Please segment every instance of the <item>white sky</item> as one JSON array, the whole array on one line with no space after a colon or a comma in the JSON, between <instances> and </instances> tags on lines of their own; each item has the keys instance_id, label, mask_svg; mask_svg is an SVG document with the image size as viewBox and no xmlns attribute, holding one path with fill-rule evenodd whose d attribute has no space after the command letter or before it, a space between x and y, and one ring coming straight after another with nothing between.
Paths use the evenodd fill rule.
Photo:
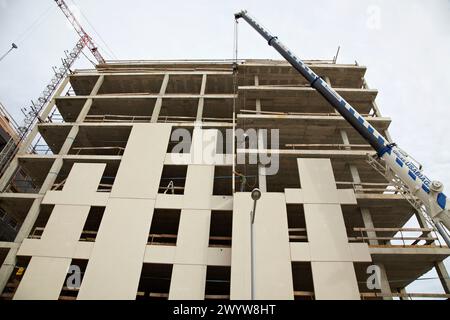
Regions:
<instances>
[{"instance_id":1,"label":"white sky","mask_svg":"<svg viewBox=\"0 0 450 320\"><path fill-rule=\"evenodd\" d=\"M450 0L396 0L362 0L270 1L254 0L243 1L169 0L152 1L74 0L101 38L76 9L83 25L100 47L101 52L106 58L131 59L209 59L232 58L234 13L245 8L303 59L332 59L339 44L341 48L338 63L351 63L355 61L368 67L366 78L370 87L378 89L377 103L384 115L394 119L389 130L394 140L423 164L429 177L440 180L450 188L450 141L448 134L450 90ZM0 0L0 55L7 51L13 41L20 47L0 62L0 100L17 120L21 120L20 107L28 106L31 99L36 99L51 77L51 66L58 66L64 50L73 48L78 37L53 0ZM261 37L242 21L239 25L239 58L281 58ZM412 291L443 291L437 281L423 280L413 285ZM91 67L83 56L76 64L76 68ZM39 23L31 24L44 13ZM71 6L73 0L65 0ZM92 60L90 53L85 51Z\"/></svg>"}]
</instances>

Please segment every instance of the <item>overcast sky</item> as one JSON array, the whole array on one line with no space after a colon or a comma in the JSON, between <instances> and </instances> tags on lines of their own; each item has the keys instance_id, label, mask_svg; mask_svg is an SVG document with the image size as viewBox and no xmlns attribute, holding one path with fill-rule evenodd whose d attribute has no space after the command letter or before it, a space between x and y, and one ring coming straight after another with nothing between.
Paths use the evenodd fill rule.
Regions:
<instances>
[{"instance_id":1,"label":"overcast sky","mask_svg":"<svg viewBox=\"0 0 450 320\"><path fill-rule=\"evenodd\" d=\"M450 0L402 0L392 1L370 0L256 1L181 1L163 0L157 1L65 0L70 5L78 5L73 9L90 35L95 39L106 59L209 59L232 58L234 12L245 8L303 59L332 59L338 46L341 46L338 63L358 63L368 67L366 78L370 87L380 90L376 101L383 114L392 118L390 132L394 140L423 164L429 177L443 181L450 191L450 142L448 125L450 113ZM7 51L13 41L20 47L0 62L0 100L17 120L21 120L20 107L28 106L31 99L36 99L51 77L51 67L58 65L64 51L73 47L78 37L53 0L0 0L0 55ZM239 58L265 58L280 59L279 55L249 26L241 22L239 26ZM424 280L411 289L415 291L442 291L439 282ZM86 68L92 65L83 57L76 62L75 68ZM94 60L87 50L90 59Z\"/></svg>"}]
</instances>

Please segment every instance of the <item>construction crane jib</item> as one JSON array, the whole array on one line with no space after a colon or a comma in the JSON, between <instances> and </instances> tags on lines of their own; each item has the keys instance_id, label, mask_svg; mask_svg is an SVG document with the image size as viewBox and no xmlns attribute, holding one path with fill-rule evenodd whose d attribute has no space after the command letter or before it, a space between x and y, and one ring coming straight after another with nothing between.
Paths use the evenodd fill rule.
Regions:
<instances>
[{"instance_id":1,"label":"construction crane jib","mask_svg":"<svg viewBox=\"0 0 450 320\"><path fill-rule=\"evenodd\" d=\"M245 10L235 14L235 20L242 18L249 24L297 70L309 83L314 88L323 96L376 151L378 159L383 160L388 172L386 175L390 180L399 180L402 185L402 190L407 189L408 194L412 197L420 200L420 205L416 206L417 209L423 208L422 212L427 216L428 220L434 224L449 247L450 247L450 238L448 232L450 229L450 203L443 191L443 184L438 181L433 181L426 176L422 171L421 166L411 157L394 143L390 143L372 126L344 99L320 77L314 72L300 59L279 41L277 37L273 35L256 21Z\"/></svg>"},{"instance_id":2,"label":"construction crane jib","mask_svg":"<svg viewBox=\"0 0 450 320\"><path fill-rule=\"evenodd\" d=\"M93 55L100 64L104 64L105 60L98 50L97 46L94 43L91 37L87 34L70 9L67 5L64 0L55 0L56 3L62 11L74 28L84 43L86 47L90 50Z\"/></svg>"}]
</instances>

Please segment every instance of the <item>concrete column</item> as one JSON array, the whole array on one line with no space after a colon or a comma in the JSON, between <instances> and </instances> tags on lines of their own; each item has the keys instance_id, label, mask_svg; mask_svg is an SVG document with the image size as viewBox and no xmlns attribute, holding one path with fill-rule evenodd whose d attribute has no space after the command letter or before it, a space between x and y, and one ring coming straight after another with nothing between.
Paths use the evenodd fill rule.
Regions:
<instances>
[{"instance_id":1,"label":"concrete column","mask_svg":"<svg viewBox=\"0 0 450 320\"><path fill-rule=\"evenodd\" d=\"M162 96L165 94L169 79L169 74L165 74L160 90L159 94L155 103L154 109L152 114L150 122L155 123L159 120L158 119L160 112L162 104Z\"/></svg>"},{"instance_id":2,"label":"concrete column","mask_svg":"<svg viewBox=\"0 0 450 320\"><path fill-rule=\"evenodd\" d=\"M377 264L380 268L381 272L380 276L381 288L381 292L385 294L392 294L390 287L388 279L386 273L385 268L383 264ZM374 225L370 211L368 208L360 208L362 218L364 224L364 228L370 229L374 229ZM349 168L351 173L353 182L360 185L361 181L357 167L353 164L349 164ZM366 231L368 238L376 238L376 232L374 231ZM348 138L345 131L341 131L344 144L348 144ZM369 245L377 245L379 244L378 240L374 239L369 239ZM383 299L393 299L388 297Z\"/></svg>"},{"instance_id":3,"label":"concrete column","mask_svg":"<svg viewBox=\"0 0 450 320\"><path fill-rule=\"evenodd\" d=\"M437 260L435 263L434 261L434 267L438 275L440 281L445 293L449 294L450 292L450 278L447 270L443 261L438 262ZM423 215L415 211L415 215L421 228L428 228L428 225Z\"/></svg>"},{"instance_id":4,"label":"concrete column","mask_svg":"<svg viewBox=\"0 0 450 320\"><path fill-rule=\"evenodd\" d=\"M381 113L375 101L372 102L372 107L374 111L376 116L378 117L382 117ZM368 89L366 90L370 89L370 88L365 78L363 80L363 89Z\"/></svg>"},{"instance_id":5,"label":"concrete column","mask_svg":"<svg viewBox=\"0 0 450 320\"><path fill-rule=\"evenodd\" d=\"M390 294L392 293L391 289L389 285L389 281L386 274L386 270L383 264L377 263L380 268L381 272L380 276L381 288L381 292L386 294ZM371 229L375 228L369 208L361 208L361 214L364 224L364 228ZM357 169L354 165L350 165L350 171L352 174L353 182L357 183L361 183ZM368 238L376 238L376 231L366 231ZM369 245L379 245L378 240L374 239L369 240ZM385 300L391 300L392 298L386 296Z\"/></svg>"},{"instance_id":6,"label":"concrete column","mask_svg":"<svg viewBox=\"0 0 450 320\"><path fill-rule=\"evenodd\" d=\"M349 145L350 145L350 142L347 134L345 130L340 130L341 137L343 141L344 145L348 145L348 146L345 146L346 151L347 150L349 150L352 148Z\"/></svg>"},{"instance_id":7,"label":"concrete column","mask_svg":"<svg viewBox=\"0 0 450 320\"><path fill-rule=\"evenodd\" d=\"M390 294L392 293L387 276L384 265L379 263L376 264L380 267L381 272L380 276L381 290L382 293L391 295ZM374 226L371 214L369 209L367 208L361 208L361 213L365 228L372 229L374 228ZM376 232L374 231L368 231L366 232L368 236L368 237L372 238L376 237ZM370 246L371 245L377 245L379 244L378 240L374 239L372 239L368 241ZM386 298L382 298L385 299L390 300L393 298L387 297Z\"/></svg>"},{"instance_id":8,"label":"concrete column","mask_svg":"<svg viewBox=\"0 0 450 320\"><path fill-rule=\"evenodd\" d=\"M382 115L380 109L379 109L377 104L374 100L372 103L372 107L375 113L375 116L378 117L382 117ZM386 131L385 129L384 134L384 135L388 142L392 143L393 141L387 129ZM370 89L365 79L363 81L364 88L366 89Z\"/></svg>"},{"instance_id":9,"label":"concrete column","mask_svg":"<svg viewBox=\"0 0 450 320\"><path fill-rule=\"evenodd\" d=\"M331 81L329 77L327 76L325 76L324 79L326 83L330 86L331 86ZM333 111L335 114L339 114L339 112L334 108L333 107Z\"/></svg>"},{"instance_id":10,"label":"concrete column","mask_svg":"<svg viewBox=\"0 0 450 320\"><path fill-rule=\"evenodd\" d=\"M393 293L392 292L388 279L386 271L384 264L382 264L378 263L377 265L380 269L380 276L381 292L384 294L390 295ZM392 300L392 297L388 296L386 297L384 297L383 300Z\"/></svg>"},{"instance_id":11,"label":"concrete column","mask_svg":"<svg viewBox=\"0 0 450 320\"><path fill-rule=\"evenodd\" d=\"M402 288L397 291L401 294L407 294L406 288ZM400 300L410 300L410 298L408 297L402 297L404 296L400 297Z\"/></svg>"},{"instance_id":12,"label":"concrete column","mask_svg":"<svg viewBox=\"0 0 450 320\"><path fill-rule=\"evenodd\" d=\"M450 294L450 278L444 263L443 261L439 262L435 262L434 265L436 271L440 279L441 284L446 294Z\"/></svg>"},{"instance_id":13,"label":"concrete column","mask_svg":"<svg viewBox=\"0 0 450 320\"><path fill-rule=\"evenodd\" d=\"M427 228L429 227L425 218L422 214L416 211L415 212L415 216L420 227L421 228Z\"/></svg>"},{"instance_id":14,"label":"concrete column","mask_svg":"<svg viewBox=\"0 0 450 320\"><path fill-rule=\"evenodd\" d=\"M370 212L371 211L367 208L361 208L361 213L365 228L372 229L374 228L374 226ZM352 164L348 164L349 169L352 177L353 182L355 185L355 190L357 190L361 188L362 187L357 185L361 183L361 181L358 170L356 166ZM348 144L348 137L345 131L341 129L341 135L343 139L344 144ZM372 238L376 237L376 232L374 231L367 231L367 233L368 237ZM369 245L377 245L378 241L374 239L373 240L369 240Z\"/></svg>"},{"instance_id":15,"label":"concrete column","mask_svg":"<svg viewBox=\"0 0 450 320\"><path fill-rule=\"evenodd\" d=\"M76 120L77 123L81 122L85 122L84 121L87 115L88 114L93 102L93 98L88 98L85 103ZM100 75L90 94L90 96L96 96L104 80L104 75Z\"/></svg>"},{"instance_id":16,"label":"concrete column","mask_svg":"<svg viewBox=\"0 0 450 320\"><path fill-rule=\"evenodd\" d=\"M196 118L196 121L200 122L202 121L204 104L204 96L206 88L207 75L205 74L203 74L201 88L200 93L200 97L198 102L198 106Z\"/></svg>"}]
</instances>

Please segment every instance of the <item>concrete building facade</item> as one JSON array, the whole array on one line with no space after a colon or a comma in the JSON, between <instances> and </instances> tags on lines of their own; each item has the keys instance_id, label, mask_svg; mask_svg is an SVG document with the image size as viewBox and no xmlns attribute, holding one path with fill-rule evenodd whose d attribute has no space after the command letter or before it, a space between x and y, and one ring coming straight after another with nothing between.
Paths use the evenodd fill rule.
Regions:
<instances>
[{"instance_id":1,"label":"concrete building facade","mask_svg":"<svg viewBox=\"0 0 450 320\"><path fill-rule=\"evenodd\" d=\"M97 66L97 70L79 70L67 77L41 115L42 122L36 125L1 178L0 208L18 221L19 227L14 241L0 241L0 288L5 299L252 299L252 277L255 299L380 299L420 297L450 297L450 283L443 261L450 253L423 218L366 160L375 152L285 61L243 60L236 63L232 61L119 61ZM325 79L375 127L389 139L390 118L382 116L375 102L377 91L368 87L364 79L366 68L358 65L335 64L329 61L308 61L311 68ZM404 288L433 267L439 272L443 294L407 293ZM249 194L256 186L263 192L255 211L253 244L250 236L253 201ZM18 172L25 172L33 187L17 188ZM420 228L403 228L404 224L415 215Z\"/></svg>"}]
</instances>

